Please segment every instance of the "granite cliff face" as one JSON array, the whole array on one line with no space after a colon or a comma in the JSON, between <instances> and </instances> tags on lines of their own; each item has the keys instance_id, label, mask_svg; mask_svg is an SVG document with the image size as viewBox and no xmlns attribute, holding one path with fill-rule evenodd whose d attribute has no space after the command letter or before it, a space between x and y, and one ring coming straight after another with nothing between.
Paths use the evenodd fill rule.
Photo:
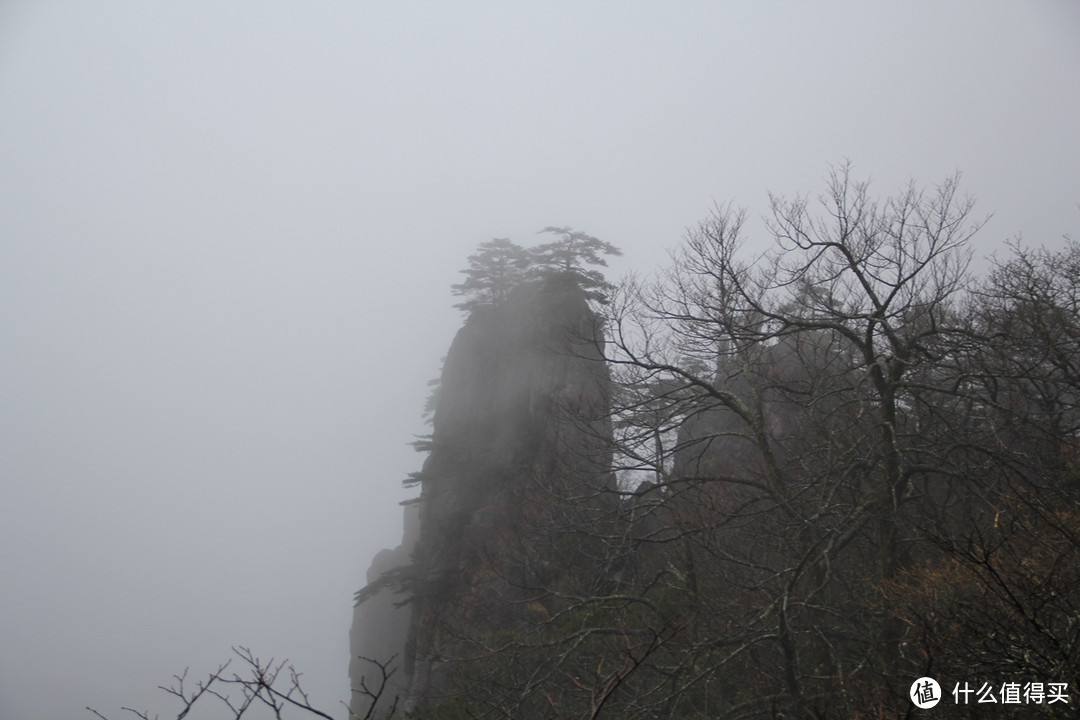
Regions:
<instances>
[{"instance_id":1,"label":"granite cliff face","mask_svg":"<svg viewBox=\"0 0 1080 720\"><path fill-rule=\"evenodd\" d=\"M470 650L470 639L481 626L485 633L513 628L546 611L542 602L530 601L528 588L556 584L572 565L571 548L560 536L559 521L546 513L556 499L603 496L613 483L610 467L610 381L597 330L597 320L573 274L555 273L521 284L503 302L476 307L454 339L444 365L434 416L429 455L419 476L421 492L400 547L377 555L369 572L369 597L357 606L352 633L352 655L384 659L397 654L400 668L391 691L402 695L406 707L433 700L448 691L448 669ZM368 665L355 659L349 673L356 689Z\"/></svg>"}]
</instances>

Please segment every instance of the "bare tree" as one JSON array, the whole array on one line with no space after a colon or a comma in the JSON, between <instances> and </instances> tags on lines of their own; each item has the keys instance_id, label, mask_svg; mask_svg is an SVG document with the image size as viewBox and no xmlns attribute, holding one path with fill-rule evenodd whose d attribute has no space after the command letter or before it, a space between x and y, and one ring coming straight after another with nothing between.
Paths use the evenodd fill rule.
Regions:
<instances>
[{"instance_id":1,"label":"bare tree","mask_svg":"<svg viewBox=\"0 0 1080 720\"><path fill-rule=\"evenodd\" d=\"M245 717L271 717L277 720L298 716L335 720L334 716L313 706L308 694L302 686L302 676L288 661L262 660L246 647L233 647L234 657L221 665L204 679L189 685L187 670L173 677L173 683L159 688L176 699L180 707L175 717L180 720L197 711L212 708L216 717L224 713L236 720ZM386 711L376 716L375 711L381 697L387 692L389 679L394 674L393 659L383 662L364 658L374 669L372 684L362 683L360 692L371 701L365 714L360 715L346 709L346 717L352 720L390 720L397 714L396 698ZM122 706L121 710L144 720L160 717L144 711ZM87 711L104 720L108 720L107 716L88 706ZM239 660L239 671L230 670L234 660Z\"/></svg>"},{"instance_id":2,"label":"bare tree","mask_svg":"<svg viewBox=\"0 0 1080 720\"><path fill-rule=\"evenodd\" d=\"M703 674L714 673L714 710L731 716L841 713L867 693L904 700L900 646L907 630L902 620L880 604L878 588L916 562L913 542L925 485L942 477L943 447L925 442L918 412L925 396L948 378L932 370L946 348L972 334L959 309L968 287L968 241L980 226L952 177L931 192L910 185L892 198L874 200L867 183L854 180L847 165L834 170L816 211L806 198L772 198L767 224L773 247L755 256L744 248L745 212L724 205L690 234L659 282L630 284L612 302L610 360L633 389L629 416L638 416L642 407L679 424L672 469L658 456L653 465L666 480L645 494L657 556L688 578L685 601L700 607L699 636L713 640L688 649ZM642 400L643 379L664 391ZM642 461L641 443L624 453ZM738 618L727 626L716 617Z\"/></svg>"},{"instance_id":3,"label":"bare tree","mask_svg":"<svg viewBox=\"0 0 1080 720\"><path fill-rule=\"evenodd\" d=\"M976 287L967 306L976 338L958 346L949 358L956 380L951 398L957 409L946 429L964 462L953 465L967 492L951 499L940 518L925 517L925 534L940 551L940 556L909 570L884 589L910 630L909 654L938 672L954 676L979 673L987 676L1035 678L1077 685L1080 680L1080 630L1075 619L1080 608L1080 533L1076 532L1080 508L1080 285L1080 246L1068 241L1062 250L1031 249L1014 242L1009 257L996 262L989 276ZM1037 711L1049 717L1068 717L1069 710L1048 706Z\"/></svg>"}]
</instances>

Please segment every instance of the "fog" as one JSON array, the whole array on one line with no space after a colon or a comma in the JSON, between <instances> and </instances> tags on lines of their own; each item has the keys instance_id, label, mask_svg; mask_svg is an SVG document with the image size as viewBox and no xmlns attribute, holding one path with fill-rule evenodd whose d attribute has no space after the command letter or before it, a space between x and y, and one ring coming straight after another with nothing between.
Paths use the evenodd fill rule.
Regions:
<instances>
[{"instance_id":1,"label":"fog","mask_svg":"<svg viewBox=\"0 0 1080 720\"><path fill-rule=\"evenodd\" d=\"M912 178L931 186L957 171L987 222L975 251L984 256L1012 237L1053 245L1080 228L1080 7L1073 3L544 3L407 3L8 2L0 9L0 719L88 717L87 704L116 717L121 704L176 715L158 685L189 666L193 678L212 670L238 645L296 663L317 705L334 710L348 695L348 636L352 599L375 552L400 540L402 480L422 462L408 442L426 431L421 410L460 318L449 290L477 243L506 235L527 246L545 225L571 225L623 249L610 274L651 270L715 202L736 201L761 214L769 194L820 193L830 165L846 160L884 196Z\"/></svg>"}]
</instances>

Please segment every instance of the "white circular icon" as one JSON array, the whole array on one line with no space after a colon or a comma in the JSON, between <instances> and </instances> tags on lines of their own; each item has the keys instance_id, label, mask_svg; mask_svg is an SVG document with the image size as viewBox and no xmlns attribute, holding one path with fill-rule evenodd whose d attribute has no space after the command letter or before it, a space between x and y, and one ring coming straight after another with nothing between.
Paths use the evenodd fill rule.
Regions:
<instances>
[{"instance_id":1,"label":"white circular icon","mask_svg":"<svg viewBox=\"0 0 1080 720\"><path fill-rule=\"evenodd\" d=\"M939 684L933 678L927 677L921 677L912 684L909 694L914 704L921 709L926 709L931 708L937 705L941 698L941 692Z\"/></svg>"}]
</instances>

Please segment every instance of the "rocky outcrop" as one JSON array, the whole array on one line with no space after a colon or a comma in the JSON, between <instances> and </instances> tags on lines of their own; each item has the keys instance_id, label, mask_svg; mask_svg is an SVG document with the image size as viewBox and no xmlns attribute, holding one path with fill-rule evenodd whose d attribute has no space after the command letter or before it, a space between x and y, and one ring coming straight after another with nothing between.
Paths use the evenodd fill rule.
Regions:
<instances>
[{"instance_id":1,"label":"rocky outcrop","mask_svg":"<svg viewBox=\"0 0 1080 720\"><path fill-rule=\"evenodd\" d=\"M397 698L406 696L408 686L401 668L404 661L411 614L406 589L393 578L404 573L411 563L411 555L419 536L418 509L416 503L404 506L404 530L402 543L394 549L383 549L374 556L366 575L367 587L359 594L350 631L351 655L349 673L352 689L349 709L355 717L380 718L388 712ZM378 703L371 707L377 696Z\"/></svg>"},{"instance_id":2,"label":"rocky outcrop","mask_svg":"<svg viewBox=\"0 0 1080 720\"><path fill-rule=\"evenodd\" d=\"M594 313L573 274L550 274L543 279L522 283L502 303L476 307L453 341L443 369L427 459L419 476L421 489L415 544L378 554L370 572L370 597L358 606L353 633L353 656L399 651L403 659L399 686L409 705L439 697L447 688L445 669L468 651L470 628L482 626L488 631L525 622L527 613L544 613L542 605L525 603L525 587L551 583L560 570L554 559L544 555L556 528L542 517L552 498L599 495L613 483L610 467L610 382ZM405 553L411 555L408 569L388 576L383 573L405 563ZM407 598L408 620L393 606ZM355 687L359 681L356 666L351 673Z\"/></svg>"},{"instance_id":3,"label":"rocky outcrop","mask_svg":"<svg viewBox=\"0 0 1080 720\"><path fill-rule=\"evenodd\" d=\"M674 478L731 478L741 481L759 480L768 473L762 451L767 448L773 462L779 465L796 460L812 433L828 432L820 422L820 417L831 416L834 420L839 400L836 393L851 381L846 374L852 365L833 346L827 333L815 335L806 333L781 338L774 344L735 354L725 347L718 360L713 382L714 389L732 399L700 397L695 401L696 414L687 418L680 428L673 472ZM742 406L744 416L732 409L731 404Z\"/></svg>"}]
</instances>

